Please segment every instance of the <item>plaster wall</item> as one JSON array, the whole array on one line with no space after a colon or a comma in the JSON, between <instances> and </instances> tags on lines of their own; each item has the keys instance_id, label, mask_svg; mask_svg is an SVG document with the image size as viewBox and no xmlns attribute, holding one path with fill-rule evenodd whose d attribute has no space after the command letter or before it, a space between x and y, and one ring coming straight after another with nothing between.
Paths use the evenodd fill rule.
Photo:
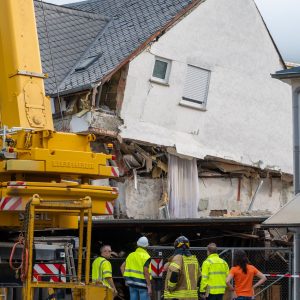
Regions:
<instances>
[{"instance_id":1,"label":"plaster wall","mask_svg":"<svg viewBox=\"0 0 300 300\"><path fill-rule=\"evenodd\" d=\"M292 186L278 179L273 179L271 191L270 179L265 179L254 200L252 210L248 211L249 205L259 182L256 180L252 180L245 178L241 181L240 200L237 199L238 187L238 179L212 178L204 179L199 177L200 193L199 206L198 213L198 217L208 217L212 210L227 210L227 213L239 216L256 215L270 215L275 212L290 200L293 196L293 191ZM134 187L134 179L128 179L119 187L122 192L120 193L119 206L122 210L126 209L126 214L128 218L141 219L158 219L159 214L158 210L162 191L162 181L157 179L142 178L138 176L138 186L137 191ZM200 202L207 202L207 208L200 210Z\"/></svg>"},{"instance_id":2,"label":"plaster wall","mask_svg":"<svg viewBox=\"0 0 300 300\"><path fill-rule=\"evenodd\" d=\"M284 68L254 3L252 0L207 0L198 7L139 55L130 63L121 116L124 122L120 133L121 137L169 146L175 146L179 153L200 158L210 155L264 168L278 169L292 174L292 105L290 88L282 82L271 78L269 74ZM182 97L187 64L191 64L211 71L211 76L206 111L180 105ZM168 86L150 82L156 56L167 58L172 62Z\"/></svg>"},{"instance_id":3,"label":"plaster wall","mask_svg":"<svg viewBox=\"0 0 300 300\"><path fill-rule=\"evenodd\" d=\"M127 178L124 185L125 185L124 195L125 199L125 205L122 206L127 208L127 212L126 210L127 217L137 219L157 219L159 214L159 202L161 198L162 192L162 180L158 179L152 179L137 177L137 189L135 189L134 179Z\"/></svg>"},{"instance_id":4,"label":"plaster wall","mask_svg":"<svg viewBox=\"0 0 300 300\"><path fill-rule=\"evenodd\" d=\"M270 179L264 179L262 185L257 192L251 209L249 211L249 207L259 184L259 180L243 178L241 181L240 198L238 198L238 179L218 178L211 179L199 178L201 201L205 200L208 204L207 209L198 212L200 217L206 217L210 215L211 210L227 210L227 213L247 215L261 215L266 214L270 215L278 211L286 203L293 198L293 190L292 185L275 178L272 179L272 184Z\"/></svg>"}]
</instances>

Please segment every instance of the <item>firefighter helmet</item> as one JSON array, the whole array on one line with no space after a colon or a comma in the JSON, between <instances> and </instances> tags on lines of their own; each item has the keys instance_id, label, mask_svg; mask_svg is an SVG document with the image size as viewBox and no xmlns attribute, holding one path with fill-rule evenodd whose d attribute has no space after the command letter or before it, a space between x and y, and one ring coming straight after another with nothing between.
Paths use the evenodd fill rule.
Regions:
<instances>
[{"instance_id":1,"label":"firefighter helmet","mask_svg":"<svg viewBox=\"0 0 300 300\"><path fill-rule=\"evenodd\" d=\"M185 237L185 236L181 236L177 238L174 243L174 247L177 248L182 248L187 249L191 246L190 245L188 238Z\"/></svg>"}]
</instances>

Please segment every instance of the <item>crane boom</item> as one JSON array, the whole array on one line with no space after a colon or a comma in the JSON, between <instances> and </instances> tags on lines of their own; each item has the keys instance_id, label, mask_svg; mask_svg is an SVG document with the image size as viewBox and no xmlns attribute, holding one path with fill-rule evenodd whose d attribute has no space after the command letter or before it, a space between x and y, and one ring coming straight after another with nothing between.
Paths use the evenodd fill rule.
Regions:
<instances>
[{"instance_id":1,"label":"crane boom","mask_svg":"<svg viewBox=\"0 0 300 300\"><path fill-rule=\"evenodd\" d=\"M1 30L0 47L0 68L1 72L0 91L0 113L2 126L28 128L49 130L53 130L53 125L51 107L49 98L45 96L44 87L44 75L42 71L39 46L35 21L34 5L32 0L3 0L0 5L0 26Z\"/></svg>"},{"instance_id":2,"label":"crane boom","mask_svg":"<svg viewBox=\"0 0 300 300\"><path fill-rule=\"evenodd\" d=\"M76 134L54 131L53 124L50 99L45 96L44 83L45 76L42 71L33 0L0 0L0 228L14 228L18 230L23 229L25 236L21 235L16 245L23 245L22 264L22 276L24 280L23 299L32 300L34 296L33 288L71 288L73 292L73 299L84 299L88 300L97 299L112 299L112 292L102 286L90 285L89 278L92 215L99 215L108 214L107 204L117 198L118 194L116 188L91 185L91 179L118 177L118 169L110 164L114 157L111 153L92 153L89 142L95 141L95 136L91 134ZM79 223L78 272L77 280L73 282L33 282L34 246L34 231L37 227L41 229L50 228L60 228L69 229L78 228L78 219ZM84 282L82 282L83 248L85 243L86 251ZM87 215L87 227L86 240L84 243L84 219ZM47 216L41 217L37 220L36 213ZM13 264L10 257L10 264L13 268Z\"/></svg>"}]
</instances>

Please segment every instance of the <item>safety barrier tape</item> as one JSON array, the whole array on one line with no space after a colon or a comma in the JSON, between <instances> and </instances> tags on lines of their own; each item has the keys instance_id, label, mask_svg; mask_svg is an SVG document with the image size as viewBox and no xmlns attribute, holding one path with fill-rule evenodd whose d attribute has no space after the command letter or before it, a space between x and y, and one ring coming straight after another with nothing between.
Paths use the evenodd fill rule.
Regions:
<instances>
[{"instance_id":1,"label":"safety barrier tape","mask_svg":"<svg viewBox=\"0 0 300 300\"><path fill-rule=\"evenodd\" d=\"M295 278L300 278L300 275L286 274L263 274L267 277L280 277Z\"/></svg>"}]
</instances>

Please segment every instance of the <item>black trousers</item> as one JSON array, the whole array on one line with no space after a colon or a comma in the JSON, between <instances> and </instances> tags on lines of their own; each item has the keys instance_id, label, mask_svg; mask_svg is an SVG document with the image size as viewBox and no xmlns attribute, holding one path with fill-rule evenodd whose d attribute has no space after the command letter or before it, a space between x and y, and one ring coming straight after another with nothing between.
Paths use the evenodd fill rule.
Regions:
<instances>
[{"instance_id":1,"label":"black trousers","mask_svg":"<svg viewBox=\"0 0 300 300\"><path fill-rule=\"evenodd\" d=\"M223 299L223 295L225 294L209 294L209 296L205 299L210 300L222 300Z\"/></svg>"}]
</instances>

